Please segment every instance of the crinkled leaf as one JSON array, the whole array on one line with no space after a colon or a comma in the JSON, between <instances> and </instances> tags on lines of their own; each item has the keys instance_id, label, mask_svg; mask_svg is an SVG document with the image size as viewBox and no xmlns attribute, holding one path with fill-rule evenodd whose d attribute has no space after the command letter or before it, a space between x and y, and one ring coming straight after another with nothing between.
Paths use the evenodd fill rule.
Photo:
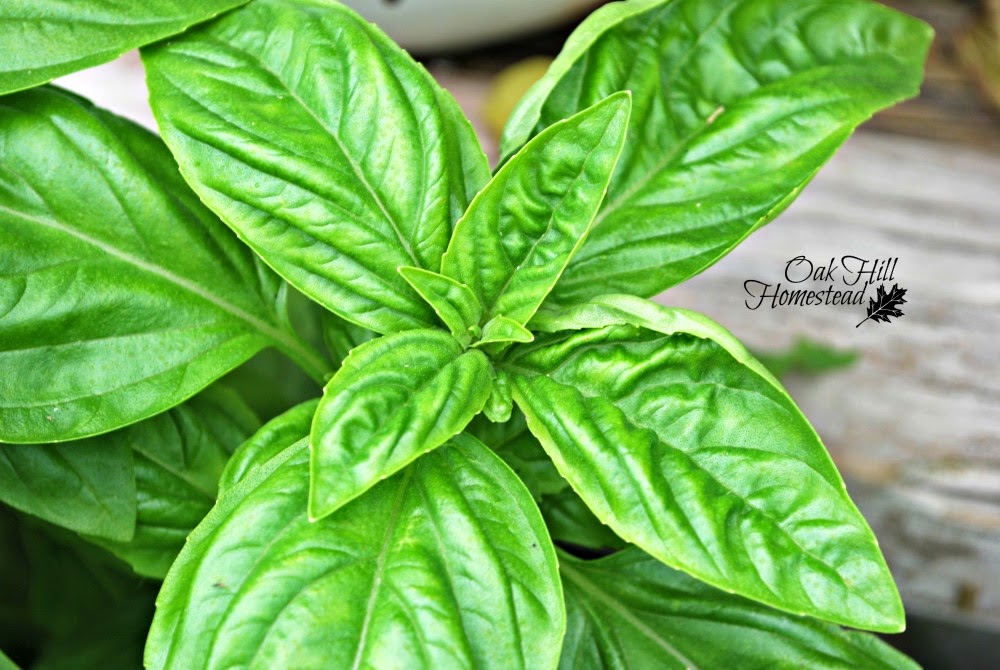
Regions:
<instances>
[{"instance_id":1,"label":"crinkled leaf","mask_svg":"<svg viewBox=\"0 0 1000 670\"><path fill-rule=\"evenodd\" d=\"M73 531L121 541L131 540L136 528L136 491L133 455L128 445L127 428L107 435L62 444L14 445L0 445L0 501L24 512Z\"/></svg>"},{"instance_id":2,"label":"crinkled leaf","mask_svg":"<svg viewBox=\"0 0 1000 670\"><path fill-rule=\"evenodd\" d=\"M305 441L253 469L253 473L227 491L193 536L165 581L147 646L146 663L150 670L249 667L313 669L318 668L554 668L557 662L565 622L554 551L529 493L497 457L471 437L461 436L325 519L311 524L306 515L308 456Z\"/></svg>"},{"instance_id":3,"label":"crinkled leaf","mask_svg":"<svg viewBox=\"0 0 1000 670\"><path fill-rule=\"evenodd\" d=\"M574 114L617 90L631 90L636 97L626 145L594 228L551 295L554 301L570 304L610 290L651 296L705 269L785 208L859 123L881 109L917 93L932 32L924 23L865 0L670 0L612 3L594 14L578 28L544 78L524 98L505 129L502 152L507 157L550 124Z\"/></svg>"},{"instance_id":4,"label":"crinkled leaf","mask_svg":"<svg viewBox=\"0 0 1000 670\"><path fill-rule=\"evenodd\" d=\"M179 176L167 150L153 134L58 90L45 88L10 95L0 101L0 319L0 440L12 442L51 442L86 437L138 421L180 403L269 344L300 353L303 347L281 327L275 309L278 279L258 265L250 251L203 206Z\"/></svg>"},{"instance_id":5,"label":"crinkled leaf","mask_svg":"<svg viewBox=\"0 0 1000 670\"><path fill-rule=\"evenodd\" d=\"M364 492L373 485L460 432L483 407L490 393L492 368L486 356L477 350L463 351L455 339L441 330L421 330L406 331L374 340L355 349L325 389L313 422L310 440L312 454L311 471L310 515L317 519L324 517Z\"/></svg>"},{"instance_id":6,"label":"crinkled leaf","mask_svg":"<svg viewBox=\"0 0 1000 670\"><path fill-rule=\"evenodd\" d=\"M278 454L302 439L308 437L319 399L314 399L300 404L286 411L263 426L239 447L227 463L218 483L219 495L236 485L261 463L265 463Z\"/></svg>"},{"instance_id":7,"label":"crinkled leaf","mask_svg":"<svg viewBox=\"0 0 1000 670\"><path fill-rule=\"evenodd\" d=\"M814 431L779 384L723 328L684 312L648 304L631 318L622 298L606 318L638 322L554 333L512 352L504 366L512 373L514 399L555 464L596 515L624 539L646 550L658 559L714 585L779 608L865 629L896 632L903 627L902 604L871 531L848 497L842 481ZM594 307L577 309L593 318Z\"/></svg>"},{"instance_id":8,"label":"crinkled leaf","mask_svg":"<svg viewBox=\"0 0 1000 670\"><path fill-rule=\"evenodd\" d=\"M471 287L483 307L483 323L501 315L523 325L531 318L584 240L605 193L624 140L631 105L629 93L618 93L543 131L506 164L473 201L457 225L441 266L441 272Z\"/></svg>"},{"instance_id":9,"label":"crinkled leaf","mask_svg":"<svg viewBox=\"0 0 1000 670\"><path fill-rule=\"evenodd\" d=\"M436 270L455 221L489 177L489 167L472 130L455 103L420 66L376 28L342 5L311 0L258 0L196 31L144 50L152 106L163 135L196 192L276 270L307 295L347 320L383 333L433 324L433 312L395 271L402 264Z\"/></svg>"},{"instance_id":10,"label":"crinkled leaf","mask_svg":"<svg viewBox=\"0 0 1000 670\"><path fill-rule=\"evenodd\" d=\"M110 61L129 50L167 37L243 3L248 0L200 0L196 2L181 0L147 0L123 3L119 0L5 0L0 11L0 94L37 86L62 75Z\"/></svg>"},{"instance_id":11,"label":"crinkled leaf","mask_svg":"<svg viewBox=\"0 0 1000 670\"><path fill-rule=\"evenodd\" d=\"M259 426L259 421L236 394L224 387L212 387L177 408L115 433L135 453L135 479L138 496L132 501L137 513L134 536L127 542L92 539L96 544L104 547L129 564L139 575L162 579L190 533L214 505L220 476L230 456Z\"/></svg>"},{"instance_id":12,"label":"crinkled leaf","mask_svg":"<svg viewBox=\"0 0 1000 670\"><path fill-rule=\"evenodd\" d=\"M916 670L919 666L872 635L845 630L812 619L787 615L740 597L719 590L669 568L639 550L631 549L597 561L581 561L563 553L559 557L567 607L568 627L560 667L567 669L593 668L645 670L651 668L686 670L693 668L739 668L743 670L765 670L815 668L830 670L876 669Z\"/></svg>"},{"instance_id":13,"label":"crinkled leaf","mask_svg":"<svg viewBox=\"0 0 1000 670\"><path fill-rule=\"evenodd\" d=\"M479 327L482 308L475 294L468 286L453 279L428 270L412 267L400 267L399 272L404 278L434 310L437 315L448 328L457 341L464 346L468 345L474 337L474 329Z\"/></svg>"}]
</instances>

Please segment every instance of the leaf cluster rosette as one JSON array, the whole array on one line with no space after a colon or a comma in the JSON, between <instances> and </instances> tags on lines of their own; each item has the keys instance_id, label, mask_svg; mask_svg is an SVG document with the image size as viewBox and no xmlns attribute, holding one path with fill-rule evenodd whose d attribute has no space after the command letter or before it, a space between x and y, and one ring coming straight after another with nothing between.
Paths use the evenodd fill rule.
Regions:
<instances>
[{"instance_id":1,"label":"leaf cluster rosette","mask_svg":"<svg viewBox=\"0 0 1000 670\"><path fill-rule=\"evenodd\" d=\"M62 31L73 38L33 57L15 55L6 36L0 54L4 91L17 91L140 44L161 139L51 86L7 95L0 105L0 218L4 256L0 290L0 502L82 535L163 584L144 654L148 668L319 667L719 667L736 657L747 667L909 667L909 661L870 636L838 627L890 632L903 629L903 606L876 542L819 439L780 383L724 328L700 315L646 299L708 267L788 205L861 121L917 91L930 34L923 24L865 0L635 0L607 5L581 24L547 74L523 99L504 131L501 165L493 172L455 100L385 35L339 3L316 0L147 4L112 32L104 2L49 2L0 11L23 41ZM262 423L240 394L240 377L207 387L269 347L280 351L323 387L322 394ZM609 558L587 563L555 547L619 550ZM94 35L115 34L96 48Z\"/></svg>"}]
</instances>

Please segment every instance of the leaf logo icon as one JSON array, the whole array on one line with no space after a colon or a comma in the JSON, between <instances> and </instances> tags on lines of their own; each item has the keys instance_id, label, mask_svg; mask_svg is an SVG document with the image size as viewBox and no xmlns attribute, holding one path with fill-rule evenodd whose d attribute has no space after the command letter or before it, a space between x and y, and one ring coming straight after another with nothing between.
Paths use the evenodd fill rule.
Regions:
<instances>
[{"instance_id":1,"label":"leaf logo icon","mask_svg":"<svg viewBox=\"0 0 1000 670\"><path fill-rule=\"evenodd\" d=\"M898 284L894 284L891 290L886 293L884 283L877 288L876 298L870 298L866 318L856 325L856 328L870 319L876 322L890 322L891 318L904 316L903 312L897 306L906 303L904 296L908 290L898 288Z\"/></svg>"}]
</instances>

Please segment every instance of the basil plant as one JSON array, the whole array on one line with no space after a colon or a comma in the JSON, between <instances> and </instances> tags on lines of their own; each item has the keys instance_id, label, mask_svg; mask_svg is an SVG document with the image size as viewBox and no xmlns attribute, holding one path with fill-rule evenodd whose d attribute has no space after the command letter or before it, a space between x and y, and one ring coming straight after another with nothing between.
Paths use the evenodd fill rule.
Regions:
<instances>
[{"instance_id":1,"label":"basil plant","mask_svg":"<svg viewBox=\"0 0 1000 670\"><path fill-rule=\"evenodd\" d=\"M725 328L698 314L648 300L705 269L786 208L861 121L918 91L931 32L921 23L866 0L633 0L604 5L578 28L548 72L522 99L503 133L500 166L493 171L455 100L377 28L333 0L147 0L8 0L0 10L0 479L3 619L37 636L30 649L3 632L0 666L198 668L908 668L913 663L864 631L902 631L904 611L884 559L817 435L778 381ZM160 137L45 82L140 46Z\"/></svg>"}]
</instances>

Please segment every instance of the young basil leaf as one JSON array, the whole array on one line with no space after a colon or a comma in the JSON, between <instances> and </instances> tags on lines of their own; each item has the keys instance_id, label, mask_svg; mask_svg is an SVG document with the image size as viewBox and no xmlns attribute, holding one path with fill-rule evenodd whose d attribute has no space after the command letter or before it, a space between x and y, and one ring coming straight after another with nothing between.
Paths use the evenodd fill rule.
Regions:
<instances>
[{"instance_id":1,"label":"young basil leaf","mask_svg":"<svg viewBox=\"0 0 1000 670\"><path fill-rule=\"evenodd\" d=\"M471 287L483 307L483 323L501 315L521 325L526 324L560 276L564 268L584 240L605 193L624 140L631 104L628 92L610 96L586 110L543 131L505 165L476 197L457 225L441 265L441 272Z\"/></svg>"},{"instance_id":2,"label":"young basil leaf","mask_svg":"<svg viewBox=\"0 0 1000 670\"><path fill-rule=\"evenodd\" d=\"M856 127L876 112L918 92L932 31L921 22L866 0L831 2L824 0L650 0L609 5L593 14L578 29L544 78L527 94L507 125L502 145L506 157L556 120L567 118L615 91L629 89L636 96L627 142L592 233L552 293L553 301L566 304L615 290L649 297L707 268L787 206Z\"/></svg>"},{"instance_id":3,"label":"young basil leaf","mask_svg":"<svg viewBox=\"0 0 1000 670\"><path fill-rule=\"evenodd\" d=\"M257 464L266 462L279 453L304 438L308 437L319 400L315 399L297 405L270 421L262 427L240 446L229 460L219 480L218 487L220 496L247 476Z\"/></svg>"},{"instance_id":4,"label":"young basil leaf","mask_svg":"<svg viewBox=\"0 0 1000 670\"><path fill-rule=\"evenodd\" d=\"M128 541L133 537L136 525L136 491L133 455L129 446L126 428L108 435L62 444L30 445L0 445L0 501L14 508L70 530L120 541Z\"/></svg>"},{"instance_id":5,"label":"young basil leaf","mask_svg":"<svg viewBox=\"0 0 1000 670\"><path fill-rule=\"evenodd\" d=\"M312 453L309 511L312 519L321 519L364 492L377 482L396 472L423 454L437 447L462 430L483 407L490 393L492 368L486 356L477 350L466 351L449 335L439 330L412 330L378 338L355 349L325 389L313 422L310 441Z\"/></svg>"},{"instance_id":6,"label":"young basil leaf","mask_svg":"<svg viewBox=\"0 0 1000 670\"><path fill-rule=\"evenodd\" d=\"M873 535L846 493L845 486L814 431L776 380L745 353L721 327L685 326L685 315L649 304L648 311L661 315L665 333L650 329L653 321L552 334L511 352L505 365L512 374L514 400L562 474L598 516L625 540L638 545L662 561L714 585L783 609L870 630L897 631L903 628L903 607Z\"/></svg>"},{"instance_id":7,"label":"young basil leaf","mask_svg":"<svg viewBox=\"0 0 1000 670\"><path fill-rule=\"evenodd\" d=\"M132 503L138 509L134 536L127 542L88 538L94 543L107 549L130 565L141 576L162 579L184 544L187 537L214 505L220 476L230 456L259 426L259 421L238 395L226 388L216 386L208 389L179 407L116 433L135 452L135 479L138 496Z\"/></svg>"},{"instance_id":8,"label":"young basil leaf","mask_svg":"<svg viewBox=\"0 0 1000 670\"><path fill-rule=\"evenodd\" d=\"M0 10L0 95L42 84L62 75L110 61L127 51L181 32L189 27L246 2L248 0L200 0L194 3L171 0L146 0L134 3L123 3L118 0L6 0Z\"/></svg>"},{"instance_id":9,"label":"young basil leaf","mask_svg":"<svg viewBox=\"0 0 1000 670\"><path fill-rule=\"evenodd\" d=\"M807 618L790 616L714 588L667 567L635 548L595 561L581 561L561 552L559 556L569 623L560 668L596 668L644 670L648 668L676 669L736 667L747 670L822 668L829 670L916 670L920 667L873 635L846 630Z\"/></svg>"},{"instance_id":10,"label":"young basil leaf","mask_svg":"<svg viewBox=\"0 0 1000 670\"><path fill-rule=\"evenodd\" d=\"M513 402L509 379L505 373L494 370L494 377L490 394L483 408L483 414L492 422L501 424L510 421L513 409Z\"/></svg>"},{"instance_id":11,"label":"young basil leaf","mask_svg":"<svg viewBox=\"0 0 1000 670\"><path fill-rule=\"evenodd\" d=\"M276 310L277 280L199 201L179 176L166 149L154 135L58 90L45 88L4 97L0 103L0 231L0 380L0 441L41 443L86 437L133 423L180 403L266 346L274 345L323 371L327 366L281 326Z\"/></svg>"},{"instance_id":12,"label":"young basil leaf","mask_svg":"<svg viewBox=\"0 0 1000 670\"><path fill-rule=\"evenodd\" d=\"M402 264L437 270L453 224L489 177L489 166L472 130L455 103L420 66L375 27L341 5L310 0L258 0L200 29L144 50L151 103L163 135L195 191L275 269L301 291L345 319L381 333L432 325L434 314L395 271Z\"/></svg>"},{"instance_id":13,"label":"young basil leaf","mask_svg":"<svg viewBox=\"0 0 1000 670\"><path fill-rule=\"evenodd\" d=\"M518 322L503 316L499 315L489 320L483 327L481 339L473 346L482 347L489 344L511 343L516 342L524 343L532 341L534 337L531 332Z\"/></svg>"},{"instance_id":14,"label":"young basil leaf","mask_svg":"<svg viewBox=\"0 0 1000 670\"><path fill-rule=\"evenodd\" d=\"M293 667L298 669L356 667L458 668L555 668L565 623L554 551L531 497L513 473L478 440L462 435L392 478L376 485L361 499L314 524L306 516L308 457L305 440L252 470L254 474L227 491L190 540L165 581L147 645L146 664L152 670L168 668Z\"/></svg>"},{"instance_id":15,"label":"young basil leaf","mask_svg":"<svg viewBox=\"0 0 1000 670\"><path fill-rule=\"evenodd\" d=\"M474 292L466 285L446 276L420 268L408 267L400 267L398 271L404 278L434 310L443 323L447 326L456 340L463 346L467 346L475 336L474 329L479 328L482 308Z\"/></svg>"}]
</instances>

